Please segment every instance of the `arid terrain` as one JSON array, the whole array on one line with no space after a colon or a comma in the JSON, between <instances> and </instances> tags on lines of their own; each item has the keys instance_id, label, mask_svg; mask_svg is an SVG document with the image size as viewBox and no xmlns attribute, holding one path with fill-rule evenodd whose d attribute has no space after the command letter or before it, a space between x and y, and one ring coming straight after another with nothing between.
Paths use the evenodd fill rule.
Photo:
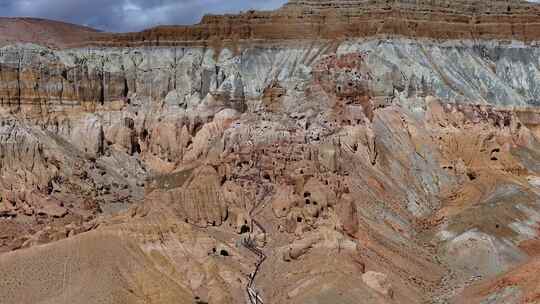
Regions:
<instances>
[{"instance_id":1,"label":"arid terrain","mask_svg":"<svg viewBox=\"0 0 540 304\"><path fill-rule=\"evenodd\" d=\"M199 24L188 26L162 26L135 33L112 34L62 22L25 18L0 18L0 304L284 304L466 303L499 304L540 304L540 4L511 0L414 1L410 0L293 0L276 11L205 16Z\"/></svg>"}]
</instances>

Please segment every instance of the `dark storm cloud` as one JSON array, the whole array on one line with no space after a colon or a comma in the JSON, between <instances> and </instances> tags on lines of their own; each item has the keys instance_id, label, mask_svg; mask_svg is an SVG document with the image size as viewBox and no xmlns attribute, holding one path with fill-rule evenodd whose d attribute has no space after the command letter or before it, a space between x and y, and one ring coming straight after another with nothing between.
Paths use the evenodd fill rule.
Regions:
<instances>
[{"instance_id":1,"label":"dark storm cloud","mask_svg":"<svg viewBox=\"0 0 540 304\"><path fill-rule=\"evenodd\" d=\"M237 12L241 10L256 9L270 9L277 8L287 0L0 0L0 16L19 16L38 17L65 21L84 25L108 31L135 31L161 24L192 24L198 22L203 14L210 13Z\"/></svg>"}]
</instances>

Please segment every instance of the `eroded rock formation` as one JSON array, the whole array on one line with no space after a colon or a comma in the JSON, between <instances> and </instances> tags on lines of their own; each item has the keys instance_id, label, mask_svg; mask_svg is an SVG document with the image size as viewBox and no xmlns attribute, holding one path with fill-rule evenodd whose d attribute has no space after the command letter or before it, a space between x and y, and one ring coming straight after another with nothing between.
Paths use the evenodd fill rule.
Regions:
<instances>
[{"instance_id":1,"label":"eroded rock formation","mask_svg":"<svg viewBox=\"0 0 540 304\"><path fill-rule=\"evenodd\" d=\"M109 35L77 27L65 41L51 34L49 41L21 39L7 42L0 50L0 252L0 303L240 303L259 295L265 303L530 303L538 299L537 277L531 269L537 266L540 213L540 119L537 58L540 52L535 43L538 5L517 1L410 2L406 1L292 1L277 11L206 17L196 26L158 28L138 33ZM16 31L30 25L8 20ZM65 32L70 26L53 24ZM76 39L82 30L86 42Z\"/></svg>"}]
</instances>

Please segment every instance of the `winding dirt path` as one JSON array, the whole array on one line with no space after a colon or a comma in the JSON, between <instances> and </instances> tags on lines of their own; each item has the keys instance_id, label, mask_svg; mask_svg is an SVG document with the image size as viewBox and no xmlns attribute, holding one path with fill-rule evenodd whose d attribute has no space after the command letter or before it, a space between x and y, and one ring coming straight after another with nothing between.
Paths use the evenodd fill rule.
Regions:
<instances>
[{"instance_id":1,"label":"winding dirt path","mask_svg":"<svg viewBox=\"0 0 540 304\"><path fill-rule=\"evenodd\" d=\"M248 283L246 286L246 290L250 303L251 304L264 304L262 297L255 285L255 280L263 263L264 263L267 258L263 250L257 247L257 243L255 239L251 237L251 233L247 238L242 238L242 245L249 250L258 257L258 259L254 272L251 273L249 277ZM255 210L261 206L265 207L265 202L264 198L267 197L269 191L267 190L264 195L262 200L251 209L249 213L252 222L251 227L256 227L266 236L267 232L265 228L255 218ZM252 234L254 230L253 228Z\"/></svg>"}]
</instances>

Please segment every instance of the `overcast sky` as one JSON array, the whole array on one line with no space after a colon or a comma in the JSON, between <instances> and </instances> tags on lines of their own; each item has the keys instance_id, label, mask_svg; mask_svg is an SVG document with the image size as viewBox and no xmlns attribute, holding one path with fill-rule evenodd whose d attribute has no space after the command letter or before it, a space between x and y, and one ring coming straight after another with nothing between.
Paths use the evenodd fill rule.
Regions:
<instances>
[{"instance_id":1,"label":"overcast sky","mask_svg":"<svg viewBox=\"0 0 540 304\"><path fill-rule=\"evenodd\" d=\"M281 6L287 0L0 0L0 16L12 17L16 16L37 17L59 20L88 26L107 31L136 31L161 24L192 24L198 22L205 13L237 12L241 10L258 9L273 9Z\"/></svg>"}]
</instances>

